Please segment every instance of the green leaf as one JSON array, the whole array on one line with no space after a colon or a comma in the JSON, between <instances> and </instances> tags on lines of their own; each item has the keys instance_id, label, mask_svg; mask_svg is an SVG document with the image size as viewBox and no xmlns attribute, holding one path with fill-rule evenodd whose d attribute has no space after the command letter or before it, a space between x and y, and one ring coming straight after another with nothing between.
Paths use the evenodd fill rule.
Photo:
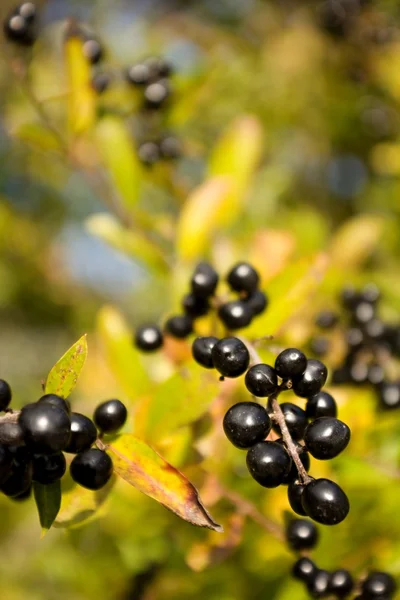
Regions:
<instances>
[{"instance_id":1,"label":"green leaf","mask_svg":"<svg viewBox=\"0 0 400 600\"><path fill-rule=\"evenodd\" d=\"M203 505L196 489L184 475L167 462L154 450L144 442L129 433L118 437L106 447L112 458L114 466L114 471L128 483L157 501L180 517L193 525L209 528L216 531L222 531L222 527L215 523Z\"/></svg>"},{"instance_id":2,"label":"green leaf","mask_svg":"<svg viewBox=\"0 0 400 600\"><path fill-rule=\"evenodd\" d=\"M79 376L86 360L88 350L87 345L86 333L67 351L53 367L48 375L45 386L45 394L54 393L66 399L75 387Z\"/></svg>"},{"instance_id":3,"label":"green leaf","mask_svg":"<svg viewBox=\"0 0 400 600\"><path fill-rule=\"evenodd\" d=\"M61 482L59 480L49 485L44 485L37 482L33 483L34 496L39 515L40 522L42 529L42 538L51 527L60 509L61 503Z\"/></svg>"},{"instance_id":4,"label":"green leaf","mask_svg":"<svg viewBox=\"0 0 400 600\"><path fill-rule=\"evenodd\" d=\"M104 349L106 359L109 366L125 393L132 401L136 401L140 396L148 391L151 383L142 363L142 357L133 345L133 333L121 314L117 310L111 306L103 306L99 312L97 318L97 330Z\"/></svg>"},{"instance_id":5,"label":"green leaf","mask_svg":"<svg viewBox=\"0 0 400 600\"><path fill-rule=\"evenodd\" d=\"M142 169L135 150L132 138L130 136L122 119L114 116L107 116L102 118L96 126L95 135L96 144L105 165L109 172L110 177L124 204L129 209L131 209L138 203Z\"/></svg>"},{"instance_id":6,"label":"green leaf","mask_svg":"<svg viewBox=\"0 0 400 600\"><path fill-rule=\"evenodd\" d=\"M384 231L384 219L376 215L359 215L346 221L335 234L331 246L330 255L333 266L346 269L346 271L361 265L371 254L375 250Z\"/></svg>"},{"instance_id":7,"label":"green leaf","mask_svg":"<svg viewBox=\"0 0 400 600\"><path fill-rule=\"evenodd\" d=\"M217 394L221 385L215 372L208 372L194 364L181 370L159 385L154 393L148 406L146 435L147 439L155 441L167 436L180 427L196 420L207 411L213 399Z\"/></svg>"},{"instance_id":8,"label":"green leaf","mask_svg":"<svg viewBox=\"0 0 400 600\"><path fill-rule=\"evenodd\" d=\"M84 488L74 483L68 473L62 480L62 493L61 506L54 524L55 528L70 528L79 526L101 515L101 510L115 482L114 476L106 486L97 491L92 491Z\"/></svg>"}]
</instances>

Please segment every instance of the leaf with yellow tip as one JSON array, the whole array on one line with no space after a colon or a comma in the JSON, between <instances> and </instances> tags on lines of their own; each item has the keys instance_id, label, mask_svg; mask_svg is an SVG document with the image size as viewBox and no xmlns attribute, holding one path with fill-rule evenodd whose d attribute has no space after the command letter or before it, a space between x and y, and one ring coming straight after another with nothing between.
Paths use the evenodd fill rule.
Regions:
<instances>
[{"instance_id":1,"label":"leaf with yellow tip","mask_svg":"<svg viewBox=\"0 0 400 600\"><path fill-rule=\"evenodd\" d=\"M67 351L52 368L47 377L45 385L45 394L51 393L56 394L64 398L67 398L76 385L79 376L86 360L88 351L87 344L86 333L74 344Z\"/></svg>"},{"instance_id":2,"label":"leaf with yellow tip","mask_svg":"<svg viewBox=\"0 0 400 600\"><path fill-rule=\"evenodd\" d=\"M71 528L86 523L96 517L100 516L100 510L108 496L115 482L115 477L112 477L106 486L97 491L92 491L84 488L73 482L68 473L62 480L62 492L61 505L56 519L54 523L54 527L59 528Z\"/></svg>"}]
</instances>

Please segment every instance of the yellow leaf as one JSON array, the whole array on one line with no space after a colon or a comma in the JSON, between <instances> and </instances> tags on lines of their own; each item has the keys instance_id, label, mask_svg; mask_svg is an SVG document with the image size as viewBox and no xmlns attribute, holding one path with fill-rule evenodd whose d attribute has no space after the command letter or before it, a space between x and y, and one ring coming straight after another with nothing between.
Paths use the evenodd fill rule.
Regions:
<instances>
[{"instance_id":1,"label":"yellow leaf","mask_svg":"<svg viewBox=\"0 0 400 600\"><path fill-rule=\"evenodd\" d=\"M87 346L86 333L66 352L52 368L48 375L45 386L45 394L51 393L56 394L64 398L67 398L76 385L78 378L86 360L88 350Z\"/></svg>"},{"instance_id":2,"label":"yellow leaf","mask_svg":"<svg viewBox=\"0 0 400 600\"><path fill-rule=\"evenodd\" d=\"M384 219L376 215L359 215L346 221L336 233L333 239L331 246L330 255L333 266L343 268L347 271L362 264L371 254L376 248L384 229Z\"/></svg>"},{"instance_id":3,"label":"yellow leaf","mask_svg":"<svg viewBox=\"0 0 400 600\"><path fill-rule=\"evenodd\" d=\"M85 131L93 126L95 120L96 100L95 93L91 85L91 70L90 65L83 52L83 43L78 31L75 31L75 26L71 25L69 34L67 33L65 44L65 55L68 77L69 88L68 103L69 125L71 132L75 134Z\"/></svg>"},{"instance_id":4,"label":"yellow leaf","mask_svg":"<svg viewBox=\"0 0 400 600\"><path fill-rule=\"evenodd\" d=\"M107 485L97 491L92 491L84 488L74 483L68 474L61 481L62 489L61 506L56 519L54 523L54 527L63 528L68 528L82 524L99 515L99 510L107 498L115 482L115 477L111 478Z\"/></svg>"}]
</instances>

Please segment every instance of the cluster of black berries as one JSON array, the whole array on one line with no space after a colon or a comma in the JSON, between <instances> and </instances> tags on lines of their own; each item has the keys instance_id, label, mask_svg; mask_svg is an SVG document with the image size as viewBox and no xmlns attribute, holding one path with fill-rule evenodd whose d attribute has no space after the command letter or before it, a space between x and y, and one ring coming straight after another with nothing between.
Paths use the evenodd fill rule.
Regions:
<instances>
[{"instance_id":1,"label":"cluster of black berries","mask_svg":"<svg viewBox=\"0 0 400 600\"><path fill-rule=\"evenodd\" d=\"M37 34L37 10L35 4L32 2L24 2L17 6L7 17L3 25L3 30L7 39L12 42L22 46L32 46L36 40Z\"/></svg>"},{"instance_id":2,"label":"cluster of black berries","mask_svg":"<svg viewBox=\"0 0 400 600\"><path fill-rule=\"evenodd\" d=\"M45 394L37 402L25 405L19 413L12 411L9 407L12 395L10 386L5 380L0 380L0 410L6 412L0 419L0 491L7 496L17 500L29 497L33 481L46 485L54 483L64 475L67 465L63 452L75 454L70 464L70 473L73 480L82 486L92 490L100 489L107 483L113 472L112 460L106 452L93 446L98 438L98 429L101 434L114 433L122 427L127 417L127 410L123 403L118 400L109 400L99 405L94 412L93 421L83 414L72 412L68 401L55 394Z\"/></svg>"},{"instance_id":3,"label":"cluster of black berries","mask_svg":"<svg viewBox=\"0 0 400 600\"><path fill-rule=\"evenodd\" d=\"M302 556L295 562L291 575L305 584L311 597L316 598L330 597L339 599L348 597L357 593L356 600L389 600L393 597L396 590L396 584L394 579L390 574L383 572L372 572L358 583L354 579L348 569L340 569L330 572L320 568L307 556ZM305 519L291 519L288 523L286 529L286 540L291 549L299 553L305 553L315 548L318 542L319 535L315 524Z\"/></svg>"},{"instance_id":4,"label":"cluster of black berries","mask_svg":"<svg viewBox=\"0 0 400 600\"><path fill-rule=\"evenodd\" d=\"M371 385L375 389L379 400L380 407L384 409L392 409L400 407L400 381L390 381L384 367L393 359L398 359L400 355L400 325L386 323L378 316L378 307L380 296L380 290L373 284L369 284L360 290L349 287L342 290L341 301L345 314L340 324L338 314L332 311L323 311L317 316L316 325L321 329L329 330L339 326L344 330L346 346L346 352L342 365L333 372L332 380L333 384ZM325 334L314 338L311 345L315 354L322 356L328 351L330 342L329 337Z\"/></svg>"},{"instance_id":5,"label":"cluster of black berries","mask_svg":"<svg viewBox=\"0 0 400 600\"><path fill-rule=\"evenodd\" d=\"M222 303L217 310L217 316L227 330L241 329L249 325L253 318L260 314L266 309L268 302L266 295L259 288L259 275L252 265L245 262L241 262L233 266L227 276L227 282L232 292L239 294L239 298L234 300ZM164 331L171 336L182 340L193 333L194 322L197 318L207 315L217 304L215 296L219 280L219 275L209 263L201 262L196 267L190 282L190 292L183 297L182 302L183 314L172 316L165 322ZM157 325L149 324L139 327L135 336L135 345L144 352L158 350L163 344L163 332ZM218 338L202 338L207 345ZM207 362L208 346L205 350L205 361ZM202 349L198 345L197 352L202 354ZM203 364L211 369L213 364Z\"/></svg>"},{"instance_id":6,"label":"cluster of black berries","mask_svg":"<svg viewBox=\"0 0 400 600\"><path fill-rule=\"evenodd\" d=\"M321 28L331 36L339 38L347 37L354 27L365 5L369 3L369 0L323 0L318 7L318 21Z\"/></svg>"}]
</instances>

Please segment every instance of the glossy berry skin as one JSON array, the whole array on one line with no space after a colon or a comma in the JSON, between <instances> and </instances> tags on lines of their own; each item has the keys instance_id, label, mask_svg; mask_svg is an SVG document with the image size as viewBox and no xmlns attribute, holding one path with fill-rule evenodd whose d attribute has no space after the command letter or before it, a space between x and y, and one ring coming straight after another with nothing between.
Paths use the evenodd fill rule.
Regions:
<instances>
[{"instance_id":1,"label":"glossy berry skin","mask_svg":"<svg viewBox=\"0 0 400 600\"><path fill-rule=\"evenodd\" d=\"M271 430L271 420L265 408L259 404L251 402L241 402L231 407L225 415L223 422L223 426L225 434L231 443L238 448L243 449L251 448L255 444L264 440Z\"/></svg>"},{"instance_id":2,"label":"glossy berry skin","mask_svg":"<svg viewBox=\"0 0 400 600\"><path fill-rule=\"evenodd\" d=\"M390 597L395 593L397 587L394 578L389 574L385 572L371 572L362 584L362 594L367 600L380 599L385 596Z\"/></svg>"},{"instance_id":3,"label":"glossy berry skin","mask_svg":"<svg viewBox=\"0 0 400 600\"><path fill-rule=\"evenodd\" d=\"M308 424L308 419L307 419L305 411L298 406L292 403L287 402L281 404L280 407L283 413L288 430L294 440L298 440L303 439L304 432ZM281 434L281 432L278 424L274 422L273 428L277 433Z\"/></svg>"},{"instance_id":4,"label":"glossy berry skin","mask_svg":"<svg viewBox=\"0 0 400 600\"><path fill-rule=\"evenodd\" d=\"M141 162L145 165L150 166L156 163L160 160L160 154L159 145L155 141L146 141L140 144L138 148L138 157Z\"/></svg>"},{"instance_id":5,"label":"glossy berry skin","mask_svg":"<svg viewBox=\"0 0 400 600\"><path fill-rule=\"evenodd\" d=\"M73 480L80 485L88 489L97 490L105 486L111 477L113 470L113 466L111 458L103 451L96 448L91 448L76 455L72 461L70 467L70 473Z\"/></svg>"},{"instance_id":6,"label":"glossy berry skin","mask_svg":"<svg viewBox=\"0 0 400 600\"><path fill-rule=\"evenodd\" d=\"M134 340L136 347L145 352L152 352L162 347L163 343L163 335L161 329L157 326L152 324L148 324L142 326L138 328L135 334L135 340Z\"/></svg>"},{"instance_id":7,"label":"glossy berry skin","mask_svg":"<svg viewBox=\"0 0 400 600\"><path fill-rule=\"evenodd\" d=\"M182 153L182 146L180 141L176 137L172 136L166 136L160 140L159 145L160 153L163 159L170 160L175 160L181 157Z\"/></svg>"},{"instance_id":8,"label":"glossy berry skin","mask_svg":"<svg viewBox=\"0 0 400 600\"><path fill-rule=\"evenodd\" d=\"M249 306L252 312L253 317L262 314L268 306L268 299L265 293L260 290L257 290L247 295L244 299L245 303Z\"/></svg>"},{"instance_id":9,"label":"glossy berry skin","mask_svg":"<svg viewBox=\"0 0 400 600\"><path fill-rule=\"evenodd\" d=\"M29 404L22 408L19 418L19 423L24 433L25 441L28 447L36 454L54 454L60 452L67 446L70 436L70 418L66 412L58 407L42 401L41 403Z\"/></svg>"},{"instance_id":10,"label":"glossy berry skin","mask_svg":"<svg viewBox=\"0 0 400 600\"><path fill-rule=\"evenodd\" d=\"M35 20L37 12L35 5L33 2L25 2L21 4L20 4L16 12L25 19L28 23L32 23Z\"/></svg>"},{"instance_id":11,"label":"glossy berry skin","mask_svg":"<svg viewBox=\"0 0 400 600\"><path fill-rule=\"evenodd\" d=\"M302 375L293 379L293 390L295 394L301 397L309 397L319 392L325 383L327 378L327 368L323 363L316 359L308 359L306 368Z\"/></svg>"},{"instance_id":12,"label":"glossy berry skin","mask_svg":"<svg viewBox=\"0 0 400 600\"><path fill-rule=\"evenodd\" d=\"M277 376L275 370L269 365L261 363L253 366L247 371L245 378L245 384L248 391L256 397L266 397L275 392L277 388L278 384Z\"/></svg>"},{"instance_id":13,"label":"glossy berry skin","mask_svg":"<svg viewBox=\"0 0 400 600\"><path fill-rule=\"evenodd\" d=\"M44 485L50 484L62 478L66 470L66 462L63 452L49 456L34 455L33 460L33 480Z\"/></svg>"},{"instance_id":14,"label":"glossy berry skin","mask_svg":"<svg viewBox=\"0 0 400 600\"><path fill-rule=\"evenodd\" d=\"M120 429L125 423L128 415L126 407L119 399L113 399L104 402L97 406L93 416L94 423L102 433L114 433Z\"/></svg>"},{"instance_id":15,"label":"glossy berry skin","mask_svg":"<svg viewBox=\"0 0 400 600\"><path fill-rule=\"evenodd\" d=\"M185 295L182 301L182 307L185 313L191 317L194 318L200 317L206 315L210 309L210 305L207 298L203 298L196 296L192 293L190 293Z\"/></svg>"},{"instance_id":16,"label":"glossy berry skin","mask_svg":"<svg viewBox=\"0 0 400 600\"><path fill-rule=\"evenodd\" d=\"M165 331L170 335L175 338L179 339L183 339L189 336L193 331L193 322L191 318L187 315L176 315L169 318L165 323Z\"/></svg>"},{"instance_id":17,"label":"glossy berry skin","mask_svg":"<svg viewBox=\"0 0 400 600\"><path fill-rule=\"evenodd\" d=\"M307 583L307 588L311 596L315 598L320 598L328 595L329 591L330 575L328 571L321 569L317 569L317 570Z\"/></svg>"},{"instance_id":18,"label":"glossy berry skin","mask_svg":"<svg viewBox=\"0 0 400 600\"><path fill-rule=\"evenodd\" d=\"M341 421L333 417L321 417L316 419L308 425L304 435L304 439L307 449L314 458L321 460L328 460L334 458L346 448L350 440L351 433L349 427Z\"/></svg>"},{"instance_id":19,"label":"glossy berry skin","mask_svg":"<svg viewBox=\"0 0 400 600\"><path fill-rule=\"evenodd\" d=\"M315 356L322 357L326 355L329 351L330 347L330 341L328 338L321 336L317 336L312 339L310 343L310 352Z\"/></svg>"},{"instance_id":20,"label":"glossy berry skin","mask_svg":"<svg viewBox=\"0 0 400 600\"><path fill-rule=\"evenodd\" d=\"M331 329L337 324L338 320L338 316L335 312L328 310L324 310L319 313L316 318L315 323L319 328L324 329Z\"/></svg>"},{"instance_id":21,"label":"glossy berry skin","mask_svg":"<svg viewBox=\"0 0 400 600\"><path fill-rule=\"evenodd\" d=\"M400 382L384 382L379 386L378 391L378 396L380 407L385 410L392 410L400 407Z\"/></svg>"},{"instance_id":22,"label":"glossy berry skin","mask_svg":"<svg viewBox=\"0 0 400 600\"><path fill-rule=\"evenodd\" d=\"M251 264L244 262L240 262L233 266L233 267L228 274L227 281L232 290L239 292L253 293L257 288L260 280L259 275Z\"/></svg>"},{"instance_id":23,"label":"glossy berry skin","mask_svg":"<svg viewBox=\"0 0 400 600\"><path fill-rule=\"evenodd\" d=\"M329 525L335 525L344 520L349 511L349 502L347 496L337 484L327 479L317 479L310 482L306 487L302 495L302 504L305 511L310 518L322 524Z\"/></svg>"},{"instance_id":24,"label":"glossy berry skin","mask_svg":"<svg viewBox=\"0 0 400 600\"><path fill-rule=\"evenodd\" d=\"M274 442L266 441L262 441L255 445L248 451L246 461L248 469L252 477L263 487L272 488L278 487L282 482L284 478L289 472L292 464L292 460L283 446Z\"/></svg>"},{"instance_id":25,"label":"glossy berry skin","mask_svg":"<svg viewBox=\"0 0 400 600\"><path fill-rule=\"evenodd\" d=\"M138 63L127 69L126 74L126 80L131 84L137 86L144 86L149 84L152 76L149 66L143 63Z\"/></svg>"},{"instance_id":26,"label":"glossy berry skin","mask_svg":"<svg viewBox=\"0 0 400 600\"><path fill-rule=\"evenodd\" d=\"M317 528L313 522L305 519L294 519L288 522L286 529L286 538L289 545L293 550L299 551L313 548L317 545L319 537Z\"/></svg>"},{"instance_id":27,"label":"glossy berry skin","mask_svg":"<svg viewBox=\"0 0 400 600\"><path fill-rule=\"evenodd\" d=\"M303 465L305 470L308 471L310 467L310 459L306 447L295 441L294 441L300 460ZM294 481L298 478L298 473L297 468L294 462L292 462L292 466L287 476L285 476L282 482L283 485L287 485ZM286 449L286 445L282 438L276 440L276 442L282 444Z\"/></svg>"},{"instance_id":28,"label":"glossy berry skin","mask_svg":"<svg viewBox=\"0 0 400 600\"><path fill-rule=\"evenodd\" d=\"M71 415L71 433L69 443L63 451L76 454L91 447L97 437L97 430L92 420L82 414L73 412Z\"/></svg>"},{"instance_id":29,"label":"glossy berry skin","mask_svg":"<svg viewBox=\"0 0 400 600\"><path fill-rule=\"evenodd\" d=\"M321 391L316 394L308 398L306 406L306 414L309 419L315 419L321 417L336 417L337 413L337 407L336 402L332 396L332 395L325 391Z\"/></svg>"},{"instance_id":30,"label":"glossy berry skin","mask_svg":"<svg viewBox=\"0 0 400 600\"><path fill-rule=\"evenodd\" d=\"M299 515L304 516L308 516L304 509L302 505L302 495L306 486L306 485L299 482L295 480L288 485L288 500L291 507L294 512Z\"/></svg>"},{"instance_id":31,"label":"glossy berry skin","mask_svg":"<svg viewBox=\"0 0 400 600\"><path fill-rule=\"evenodd\" d=\"M195 339L192 345L192 355L196 362L205 368L210 369L214 368L212 356L212 350L216 343L219 341L217 337L209 336L207 337L199 337Z\"/></svg>"},{"instance_id":32,"label":"glossy berry skin","mask_svg":"<svg viewBox=\"0 0 400 600\"><path fill-rule=\"evenodd\" d=\"M12 454L7 446L3 445L0 445L0 483L4 481L9 474L13 458Z\"/></svg>"},{"instance_id":33,"label":"glossy berry skin","mask_svg":"<svg viewBox=\"0 0 400 600\"><path fill-rule=\"evenodd\" d=\"M92 65L97 64L103 59L104 53L101 44L97 40L93 39L87 39L83 44L83 54Z\"/></svg>"},{"instance_id":34,"label":"glossy berry skin","mask_svg":"<svg viewBox=\"0 0 400 600\"><path fill-rule=\"evenodd\" d=\"M1 484L0 489L6 496L15 497L26 492L32 483L32 475L33 471L32 462L29 453L25 447L16 449L14 448L9 450L12 456L12 461L10 466L8 472Z\"/></svg>"},{"instance_id":35,"label":"glossy berry skin","mask_svg":"<svg viewBox=\"0 0 400 600\"><path fill-rule=\"evenodd\" d=\"M69 416L71 413L71 409L69 401L55 394L44 394L38 401L38 403L46 403L57 407L65 411Z\"/></svg>"},{"instance_id":36,"label":"glossy berry skin","mask_svg":"<svg viewBox=\"0 0 400 600\"><path fill-rule=\"evenodd\" d=\"M8 383L4 380L0 379L0 410L2 411L9 407L12 397L12 393L11 388Z\"/></svg>"},{"instance_id":37,"label":"glossy berry skin","mask_svg":"<svg viewBox=\"0 0 400 600\"><path fill-rule=\"evenodd\" d=\"M237 338L230 337L221 339L213 346L211 354L213 363L214 366L221 375L225 377L234 378L238 377L246 371L249 365L250 359L249 351L243 342Z\"/></svg>"},{"instance_id":38,"label":"glossy berry skin","mask_svg":"<svg viewBox=\"0 0 400 600\"><path fill-rule=\"evenodd\" d=\"M194 295L204 298L212 296L215 292L218 284L219 278L218 274L210 264L205 262L200 262L197 266L193 274L191 281L191 289Z\"/></svg>"},{"instance_id":39,"label":"glossy berry skin","mask_svg":"<svg viewBox=\"0 0 400 600\"><path fill-rule=\"evenodd\" d=\"M307 583L309 581L314 577L317 571L317 567L313 561L307 557L304 557L297 560L292 569L292 574L294 578L298 579Z\"/></svg>"},{"instance_id":40,"label":"glossy berry skin","mask_svg":"<svg viewBox=\"0 0 400 600\"><path fill-rule=\"evenodd\" d=\"M3 25L4 35L9 41L19 45L28 47L33 45L36 39L36 37L32 23L22 15L17 12L13 12L6 20Z\"/></svg>"},{"instance_id":41,"label":"glossy berry skin","mask_svg":"<svg viewBox=\"0 0 400 600\"><path fill-rule=\"evenodd\" d=\"M170 87L166 80L159 80L149 84L144 90L144 94L145 104L147 108L153 109L157 109L161 107L166 102L170 95Z\"/></svg>"},{"instance_id":42,"label":"glossy berry skin","mask_svg":"<svg viewBox=\"0 0 400 600\"><path fill-rule=\"evenodd\" d=\"M101 94L105 92L109 87L111 83L111 77L109 73L103 72L99 72L94 74L92 78L91 83L92 87L97 94Z\"/></svg>"},{"instance_id":43,"label":"glossy berry skin","mask_svg":"<svg viewBox=\"0 0 400 600\"><path fill-rule=\"evenodd\" d=\"M279 377L285 380L302 375L307 366L307 359L303 352L294 348L288 348L280 353L276 359L275 364L275 369Z\"/></svg>"},{"instance_id":44,"label":"glossy berry skin","mask_svg":"<svg viewBox=\"0 0 400 600\"><path fill-rule=\"evenodd\" d=\"M329 592L338 598L343 598L349 595L352 591L354 587L354 582L350 572L344 569L340 569L331 573L329 588Z\"/></svg>"},{"instance_id":45,"label":"glossy berry skin","mask_svg":"<svg viewBox=\"0 0 400 600\"><path fill-rule=\"evenodd\" d=\"M17 447L25 445L24 432L18 422L14 423L8 421L0 423L0 438L5 445L9 446L13 446Z\"/></svg>"},{"instance_id":46,"label":"glossy berry skin","mask_svg":"<svg viewBox=\"0 0 400 600\"><path fill-rule=\"evenodd\" d=\"M234 300L221 305L218 311L218 316L227 329L232 330L240 329L248 326L252 320L253 314L249 306L243 300Z\"/></svg>"}]
</instances>

